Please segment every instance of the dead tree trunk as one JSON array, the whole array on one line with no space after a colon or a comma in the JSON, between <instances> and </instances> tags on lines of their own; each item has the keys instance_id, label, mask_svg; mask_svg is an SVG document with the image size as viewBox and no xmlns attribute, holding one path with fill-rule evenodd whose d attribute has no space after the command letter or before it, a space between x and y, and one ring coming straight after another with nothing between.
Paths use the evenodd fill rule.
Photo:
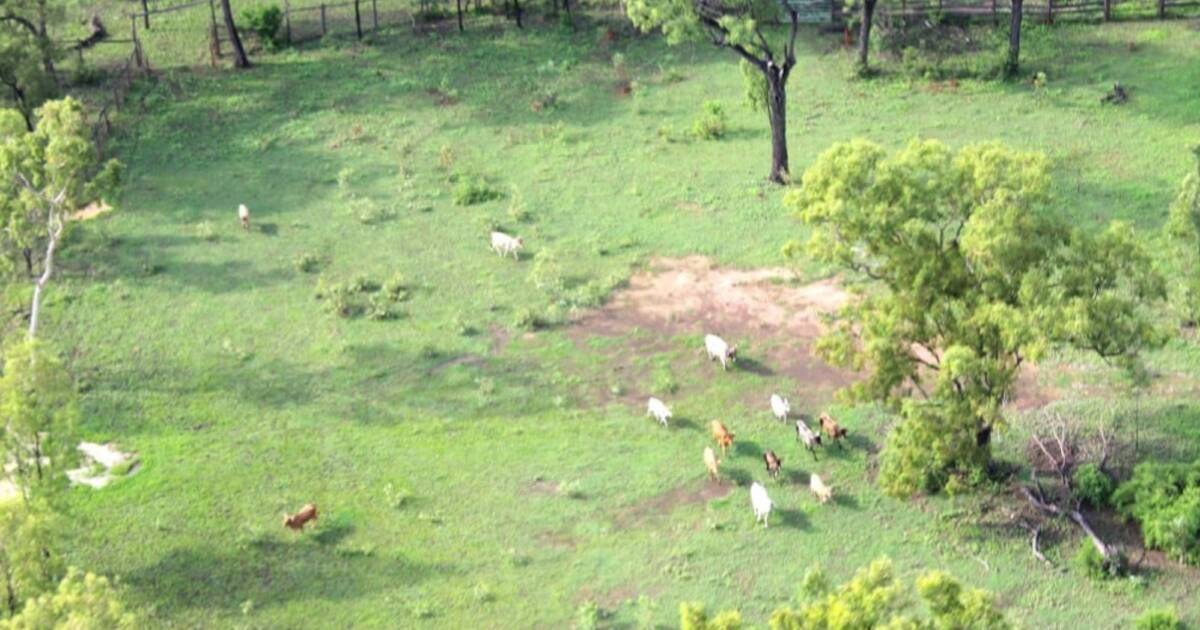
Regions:
<instances>
[{"instance_id":1,"label":"dead tree trunk","mask_svg":"<svg viewBox=\"0 0 1200 630\"><path fill-rule=\"evenodd\" d=\"M768 90L767 106L771 133L772 153L771 168L769 178L772 182L782 184L787 182L789 175L789 160L786 133L786 90L784 69L771 62L767 62L764 70L767 80Z\"/></svg>"},{"instance_id":2,"label":"dead tree trunk","mask_svg":"<svg viewBox=\"0 0 1200 630\"><path fill-rule=\"evenodd\" d=\"M873 24L873 14L878 0L863 0L861 12L860 35L858 57L858 72L863 75L869 74L869 47L870 35Z\"/></svg>"},{"instance_id":3,"label":"dead tree trunk","mask_svg":"<svg viewBox=\"0 0 1200 630\"><path fill-rule=\"evenodd\" d=\"M252 64L249 60L239 36L237 30L230 5L230 0L221 0L224 21L234 54L234 64L236 68L250 68Z\"/></svg>"},{"instance_id":4,"label":"dead tree trunk","mask_svg":"<svg viewBox=\"0 0 1200 630\"><path fill-rule=\"evenodd\" d=\"M54 256L63 231L64 225L63 219L58 211L52 209L49 214L48 223L48 241L46 253L43 263L43 272L35 282L30 315L30 325L28 333L29 340L35 339L38 329L42 299L45 288L52 276L54 269Z\"/></svg>"},{"instance_id":5,"label":"dead tree trunk","mask_svg":"<svg viewBox=\"0 0 1200 630\"><path fill-rule=\"evenodd\" d=\"M1012 7L1010 19L1010 32L1008 54L1005 66L1005 76L1009 78L1015 77L1019 72L1019 61L1020 51L1021 29L1023 17L1023 0L1012 0Z\"/></svg>"}]
</instances>

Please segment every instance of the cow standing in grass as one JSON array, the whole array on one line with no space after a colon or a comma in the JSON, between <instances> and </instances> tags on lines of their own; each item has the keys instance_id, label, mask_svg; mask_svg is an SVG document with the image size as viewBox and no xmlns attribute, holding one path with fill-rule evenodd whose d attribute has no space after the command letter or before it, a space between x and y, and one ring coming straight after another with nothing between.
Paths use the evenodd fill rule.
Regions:
<instances>
[{"instance_id":1,"label":"cow standing in grass","mask_svg":"<svg viewBox=\"0 0 1200 630\"><path fill-rule=\"evenodd\" d=\"M751 487L750 492L752 507L755 517L757 523L761 521L765 528L768 527L768 518L773 508L773 504L765 488L757 482L754 482Z\"/></svg>"},{"instance_id":2,"label":"cow standing in grass","mask_svg":"<svg viewBox=\"0 0 1200 630\"><path fill-rule=\"evenodd\" d=\"M728 430L720 421L713 420L710 425L711 434L715 442L721 449L723 457L726 453L728 447L732 446L735 435Z\"/></svg>"}]
</instances>

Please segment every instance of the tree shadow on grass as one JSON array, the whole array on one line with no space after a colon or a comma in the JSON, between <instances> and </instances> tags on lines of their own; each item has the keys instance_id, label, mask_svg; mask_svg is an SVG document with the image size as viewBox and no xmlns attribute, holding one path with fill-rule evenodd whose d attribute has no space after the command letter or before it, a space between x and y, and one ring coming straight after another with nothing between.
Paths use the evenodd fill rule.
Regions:
<instances>
[{"instance_id":1,"label":"tree shadow on grass","mask_svg":"<svg viewBox=\"0 0 1200 630\"><path fill-rule=\"evenodd\" d=\"M206 545L178 548L125 576L135 598L144 598L146 602L171 609L201 608L231 611L239 609L243 602L252 601L259 608L284 604L289 601L314 599L349 600L360 598L373 592L421 582L446 569L411 562L401 557L338 554L334 548L308 539L281 541L272 537L237 548Z\"/></svg>"}]
</instances>

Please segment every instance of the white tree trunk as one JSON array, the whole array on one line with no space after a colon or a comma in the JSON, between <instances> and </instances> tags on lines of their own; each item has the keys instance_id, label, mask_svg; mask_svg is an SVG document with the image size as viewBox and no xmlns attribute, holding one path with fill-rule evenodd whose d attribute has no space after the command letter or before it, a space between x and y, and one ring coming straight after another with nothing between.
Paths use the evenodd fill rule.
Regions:
<instances>
[{"instance_id":1,"label":"white tree trunk","mask_svg":"<svg viewBox=\"0 0 1200 630\"><path fill-rule=\"evenodd\" d=\"M29 339L35 339L39 323L41 304L44 290L53 273L54 267L54 255L64 227L63 220L56 210L51 210L49 219L48 240L46 254L43 264L43 273L36 279L31 307L30 324L28 335Z\"/></svg>"}]
</instances>

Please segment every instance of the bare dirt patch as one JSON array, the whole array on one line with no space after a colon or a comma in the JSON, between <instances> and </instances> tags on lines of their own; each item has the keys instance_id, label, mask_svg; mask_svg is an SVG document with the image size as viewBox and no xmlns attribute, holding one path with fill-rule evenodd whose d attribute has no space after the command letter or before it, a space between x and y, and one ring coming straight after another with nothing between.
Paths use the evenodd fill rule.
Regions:
<instances>
[{"instance_id":1,"label":"bare dirt patch","mask_svg":"<svg viewBox=\"0 0 1200 630\"><path fill-rule=\"evenodd\" d=\"M617 529L628 529L636 526L647 519L668 514L679 507L705 503L728 496L734 489L734 484L726 482L724 483L705 480L698 482L689 482L624 508L614 517L614 523Z\"/></svg>"},{"instance_id":2,"label":"bare dirt patch","mask_svg":"<svg viewBox=\"0 0 1200 630\"><path fill-rule=\"evenodd\" d=\"M654 259L646 270L631 277L628 287L616 293L604 307L575 319L568 333L579 345L593 337L624 337L635 331L647 332L654 341L648 346L640 345L637 352L619 352L615 354L635 356L670 348L667 340L675 336L714 333L739 346L743 370L751 366L762 373L790 375L808 390L814 390L812 398L826 398L833 390L852 381L853 374L831 367L813 355L813 344L822 331L822 316L831 313L846 303L850 297L834 278L803 285L796 284L793 271L777 268L742 270L717 267L706 257L692 256L680 259Z\"/></svg>"},{"instance_id":3,"label":"bare dirt patch","mask_svg":"<svg viewBox=\"0 0 1200 630\"><path fill-rule=\"evenodd\" d=\"M136 453L123 453L112 444L99 444L82 441L77 448L83 456L83 467L67 471L67 475L72 484L89 486L95 489L102 489L120 477L134 474L139 467Z\"/></svg>"}]
</instances>

